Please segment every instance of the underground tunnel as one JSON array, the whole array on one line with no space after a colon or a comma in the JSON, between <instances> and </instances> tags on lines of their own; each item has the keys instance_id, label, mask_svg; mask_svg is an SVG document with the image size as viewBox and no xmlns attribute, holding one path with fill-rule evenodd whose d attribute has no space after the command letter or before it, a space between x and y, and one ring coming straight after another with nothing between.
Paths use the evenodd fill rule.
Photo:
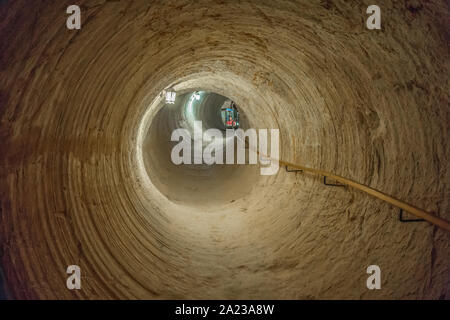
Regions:
<instances>
[{"instance_id":1,"label":"underground tunnel","mask_svg":"<svg viewBox=\"0 0 450 320\"><path fill-rule=\"evenodd\" d=\"M66 26L68 1L42 1L8 0L0 2L0 202L0 297L11 299L450 299L450 232L430 221L405 222L399 219L400 207L332 179L324 184L323 176L284 165L290 163L328 172L382 192L446 221L450 220L449 122L449 7L445 0L434 0L418 5L416 1L377 1L382 10L382 29L369 31L365 26L367 1L215 1L125 1L79 0L82 28L70 31ZM205 129L226 130L219 111L226 101L233 101L239 111L241 129L279 129L279 170L273 175L260 175L261 164L249 165L206 164L176 165L171 160L171 131L181 128L192 131L195 120L201 120ZM367 290L368 266L379 265L381 272L381 290ZM69 290L66 284L70 264L81 269L82 290ZM167 105L165 92L176 91L175 103ZM418 218L405 209L404 219Z\"/></svg>"},{"instance_id":2,"label":"underground tunnel","mask_svg":"<svg viewBox=\"0 0 450 320\"><path fill-rule=\"evenodd\" d=\"M227 165L225 157L227 140L231 138L226 136L226 120L222 111L224 105L230 105L231 99L213 92L201 91L190 91L178 96L174 104L165 104L150 121L151 123L142 122L143 129L144 135L142 140L141 157L147 175L152 183L162 194L173 202L198 207L204 207L208 212L213 211L223 205L243 197L250 192L253 185L260 177L258 170L249 166ZM177 129L186 129L189 134L190 140L195 134L195 129L205 132L209 129L215 129L223 132L222 137L216 140L212 137L207 141L201 140L202 146L207 146L212 142L220 147L223 156L220 164L205 163L202 158L194 160L194 144L189 142L189 164L175 164L172 160L172 152L177 144L178 140L172 141L172 132ZM240 128L248 128L244 114L240 111ZM196 128L196 121L201 121L201 129ZM237 150L237 142L235 138L233 148Z\"/></svg>"}]
</instances>

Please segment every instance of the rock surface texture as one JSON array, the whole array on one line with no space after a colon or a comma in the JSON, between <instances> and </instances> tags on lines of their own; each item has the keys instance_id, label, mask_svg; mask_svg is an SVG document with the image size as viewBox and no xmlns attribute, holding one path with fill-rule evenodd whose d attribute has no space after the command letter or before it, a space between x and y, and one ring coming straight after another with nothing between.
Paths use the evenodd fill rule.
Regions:
<instances>
[{"instance_id":1,"label":"rock surface texture","mask_svg":"<svg viewBox=\"0 0 450 320\"><path fill-rule=\"evenodd\" d=\"M281 159L332 172L365 184L450 220L449 123L449 41L450 9L446 0L431 0L419 5L411 1L376 1L382 11L382 30L368 30L365 26L367 1L198 0L131 1L77 0L82 12L81 30L66 29L66 9L73 1L6 0L0 3L0 250L0 258L7 295L12 298L65 299L162 299L166 298L351 299L450 299L450 234L427 223L400 223L396 208L352 189L324 186L320 176L280 171L274 176L260 176L258 166L239 166L199 168L178 167L180 184L172 182L164 141L152 143L152 122L165 102L159 93L170 87L187 92L201 89L232 98L241 108L249 127L280 129ZM368 290L366 268L373 264L381 266L382 290ZM82 290L67 290L67 265L81 266ZM191 201L171 198L171 188L184 188ZM165 114L161 128L171 128L171 119Z\"/></svg>"}]
</instances>

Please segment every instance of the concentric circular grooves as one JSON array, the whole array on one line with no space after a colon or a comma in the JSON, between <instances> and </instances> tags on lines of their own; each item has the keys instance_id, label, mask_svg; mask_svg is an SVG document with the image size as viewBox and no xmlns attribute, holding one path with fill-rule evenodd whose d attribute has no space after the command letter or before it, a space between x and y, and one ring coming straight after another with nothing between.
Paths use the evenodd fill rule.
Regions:
<instances>
[{"instance_id":1,"label":"concentric circular grooves","mask_svg":"<svg viewBox=\"0 0 450 320\"><path fill-rule=\"evenodd\" d=\"M107 3L93 7L86 1L83 28L77 32L65 30L64 4L43 4L37 17L24 0L2 4L2 42L9 45L1 51L1 135L2 139L1 234L3 268L11 296L23 298L438 298L448 289L449 237L427 225L402 225L395 220L393 209L358 193L324 188L319 180L281 173L257 183L252 201L232 202L228 208L211 216L200 215L150 192L138 158L139 126L156 96L165 88L178 83L191 87L202 87L223 94L245 106L250 122L265 128L275 124L281 130L282 158L349 177L448 218L448 127L448 85L446 81L448 54L445 44L447 7L440 1L430 2L420 14L413 15L402 7L388 6L384 32L368 32L360 22L364 7L337 1L332 8L274 1L267 3L193 3L178 7L169 1L159 5L143 1ZM366 266L377 262L390 278L380 292L368 292L364 286ZM70 263L82 267L83 290L70 292L65 286L65 270Z\"/></svg>"}]
</instances>

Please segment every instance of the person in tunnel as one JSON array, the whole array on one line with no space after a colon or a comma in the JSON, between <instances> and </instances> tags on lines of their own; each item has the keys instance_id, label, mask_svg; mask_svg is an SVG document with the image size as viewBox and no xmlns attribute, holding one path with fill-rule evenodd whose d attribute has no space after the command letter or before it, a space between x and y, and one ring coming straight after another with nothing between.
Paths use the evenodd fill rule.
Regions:
<instances>
[{"instance_id":1,"label":"person in tunnel","mask_svg":"<svg viewBox=\"0 0 450 320\"><path fill-rule=\"evenodd\" d=\"M229 116L229 118L226 123L227 127L229 127L234 126L234 122L231 116Z\"/></svg>"},{"instance_id":2,"label":"person in tunnel","mask_svg":"<svg viewBox=\"0 0 450 320\"><path fill-rule=\"evenodd\" d=\"M239 127L239 113L233 101L230 106L223 106L221 112L222 112L223 122L225 125L227 129L235 129Z\"/></svg>"}]
</instances>

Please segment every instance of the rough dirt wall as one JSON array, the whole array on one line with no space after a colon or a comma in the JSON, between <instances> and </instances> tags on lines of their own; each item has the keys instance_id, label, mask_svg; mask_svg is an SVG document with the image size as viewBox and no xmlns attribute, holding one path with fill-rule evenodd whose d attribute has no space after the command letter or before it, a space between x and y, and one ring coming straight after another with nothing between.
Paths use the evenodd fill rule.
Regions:
<instances>
[{"instance_id":1,"label":"rough dirt wall","mask_svg":"<svg viewBox=\"0 0 450 320\"><path fill-rule=\"evenodd\" d=\"M1 260L9 296L16 298L302 298L389 299L450 298L450 235L426 223L402 224L397 220L398 210L361 193L344 188L324 187L319 177L279 171L278 175L241 181L239 176L230 176L234 185L253 183L253 190L240 199L228 199L215 208L173 203L154 187L143 166L143 140L160 105L160 92L171 85L182 91L200 87L230 97L242 107L252 127L280 128L282 159L324 169L366 184L449 219L449 51L448 42L449 8L446 1L376 1L382 10L382 31L370 31L365 28L367 1L77 1L82 9L82 29L74 32L65 28L67 1L16 1L3 1L0 6L0 48ZM82 267L82 290L69 291L66 287L66 267L72 263ZM382 269L382 290L366 289L366 266L377 263Z\"/></svg>"}]
</instances>

